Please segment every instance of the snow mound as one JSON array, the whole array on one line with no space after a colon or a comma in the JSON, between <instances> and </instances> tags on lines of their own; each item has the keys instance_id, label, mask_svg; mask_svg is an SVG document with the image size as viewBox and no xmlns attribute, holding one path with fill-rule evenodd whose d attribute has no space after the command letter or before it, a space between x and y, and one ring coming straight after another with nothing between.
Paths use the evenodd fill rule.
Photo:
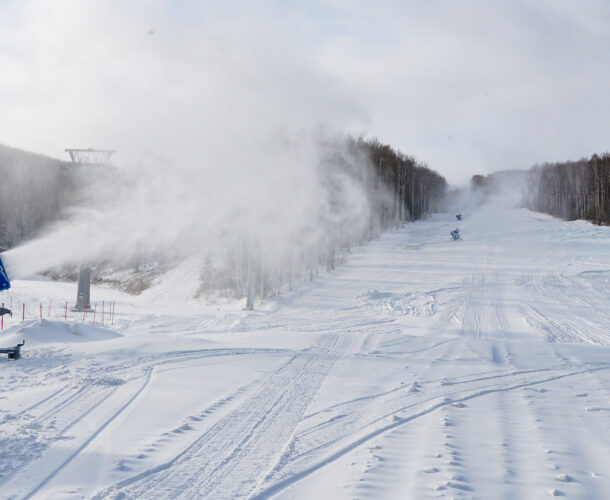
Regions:
<instances>
[{"instance_id":1,"label":"snow mound","mask_svg":"<svg viewBox=\"0 0 610 500\"><path fill-rule=\"evenodd\" d=\"M27 321L18 327L11 328L1 337L2 341L2 345L12 345L25 340L27 344L67 343L80 342L89 342L102 341L122 337L120 333L110 330L80 323L60 321L54 321L44 319L40 320Z\"/></svg>"}]
</instances>

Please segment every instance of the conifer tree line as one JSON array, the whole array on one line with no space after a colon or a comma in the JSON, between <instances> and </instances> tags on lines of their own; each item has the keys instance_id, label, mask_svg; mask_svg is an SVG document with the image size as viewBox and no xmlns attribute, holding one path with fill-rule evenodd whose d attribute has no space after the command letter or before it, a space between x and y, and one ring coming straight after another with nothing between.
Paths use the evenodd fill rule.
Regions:
<instances>
[{"instance_id":1,"label":"conifer tree line","mask_svg":"<svg viewBox=\"0 0 610 500\"><path fill-rule=\"evenodd\" d=\"M549 163L534 167L530 172L532 188L528 194L528 208L546 213L569 220L583 219L602 225L610 224L610 152L600 155L594 155L589 159L583 159L575 162Z\"/></svg>"}]
</instances>

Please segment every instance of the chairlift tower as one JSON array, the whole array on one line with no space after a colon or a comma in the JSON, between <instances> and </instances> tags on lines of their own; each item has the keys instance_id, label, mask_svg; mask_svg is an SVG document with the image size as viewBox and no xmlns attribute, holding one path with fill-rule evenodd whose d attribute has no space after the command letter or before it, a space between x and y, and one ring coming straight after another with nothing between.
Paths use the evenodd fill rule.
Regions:
<instances>
[{"instance_id":1,"label":"chairlift tower","mask_svg":"<svg viewBox=\"0 0 610 500\"><path fill-rule=\"evenodd\" d=\"M64 168L73 171L88 167L100 167L107 166L110 162L110 158L115 152L114 150L86 149L69 148L64 150L70 155L71 162L64 165ZM76 303L72 309L75 312L82 312L91 310L90 289L90 284L91 270L89 264L81 264L79 271L77 291Z\"/></svg>"},{"instance_id":2,"label":"chairlift tower","mask_svg":"<svg viewBox=\"0 0 610 500\"><path fill-rule=\"evenodd\" d=\"M97 167L109 165L111 156L116 152L113 150L91 149L93 148L84 149L72 148L68 148L64 150L70 155L71 162L65 166L69 168L88 166Z\"/></svg>"}]
</instances>

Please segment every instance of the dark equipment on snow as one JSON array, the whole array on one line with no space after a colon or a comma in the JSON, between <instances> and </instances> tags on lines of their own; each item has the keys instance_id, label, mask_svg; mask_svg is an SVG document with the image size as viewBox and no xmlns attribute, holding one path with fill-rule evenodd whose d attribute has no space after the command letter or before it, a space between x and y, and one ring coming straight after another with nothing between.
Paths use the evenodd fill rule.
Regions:
<instances>
[{"instance_id":1,"label":"dark equipment on snow","mask_svg":"<svg viewBox=\"0 0 610 500\"><path fill-rule=\"evenodd\" d=\"M20 352L21 347L25 344L25 340L24 339L21 343L16 345L16 346L8 348L0 348L0 354L8 354L8 359L18 360L21 357Z\"/></svg>"},{"instance_id":2,"label":"dark equipment on snow","mask_svg":"<svg viewBox=\"0 0 610 500\"><path fill-rule=\"evenodd\" d=\"M2 316L8 314L12 317L12 311L9 309L2 307L0 307L0 316Z\"/></svg>"},{"instance_id":3,"label":"dark equipment on snow","mask_svg":"<svg viewBox=\"0 0 610 500\"><path fill-rule=\"evenodd\" d=\"M457 213L456 218L458 221L462 220L462 214L458 214Z\"/></svg>"},{"instance_id":4,"label":"dark equipment on snow","mask_svg":"<svg viewBox=\"0 0 610 500\"><path fill-rule=\"evenodd\" d=\"M450 234L453 240L457 240L461 239L461 235L460 234L459 229L456 228L456 229L450 232Z\"/></svg>"}]
</instances>

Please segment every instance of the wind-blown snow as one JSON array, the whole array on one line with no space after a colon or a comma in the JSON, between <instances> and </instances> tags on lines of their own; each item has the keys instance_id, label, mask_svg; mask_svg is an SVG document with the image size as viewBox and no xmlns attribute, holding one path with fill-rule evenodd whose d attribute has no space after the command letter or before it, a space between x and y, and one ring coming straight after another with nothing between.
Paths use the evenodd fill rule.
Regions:
<instances>
[{"instance_id":1,"label":"wind-blown snow","mask_svg":"<svg viewBox=\"0 0 610 500\"><path fill-rule=\"evenodd\" d=\"M188 269L180 269L145 296L131 297L110 289L93 287L94 300L117 301L114 329L123 335L103 342L25 344L21 361L0 360L0 490L8 498L450 498L540 498L555 496L606 499L610 481L610 228L560 220L527 211L488 206L465 215L459 226L464 240L450 242L449 231L457 226L453 213L408 225L354 251L339 269L272 299L254 311L241 311L242 303L220 307L188 303L172 291ZM75 287L61 283L17 280L4 301L60 304ZM2 347L14 343L19 317L5 318L10 333L0 333ZM56 329L63 323L55 318L45 324L31 323L22 328ZM51 316L64 314L51 306Z\"/></svg>"}]
</instances>

